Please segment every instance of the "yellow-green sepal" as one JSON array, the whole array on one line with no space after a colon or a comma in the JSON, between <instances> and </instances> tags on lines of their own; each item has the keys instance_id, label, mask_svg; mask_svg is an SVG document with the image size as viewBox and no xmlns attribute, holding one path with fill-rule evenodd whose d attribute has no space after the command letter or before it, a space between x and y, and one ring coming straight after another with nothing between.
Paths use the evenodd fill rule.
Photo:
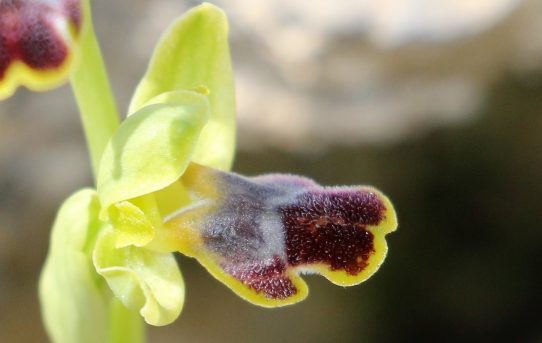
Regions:
<instances>
[{"instance_id":1,"label":"yellow-green sepal","mask_svg":"<svg viewBox=\"0 0 542 343\"><path fill-rule=\"evenodd\" d=\"M110 140L103 154L98 175L97 186L103 208L107 209L113 204L148 194L166 187L178 179L186 168L193 153L201 131L209 118L209 106L206 96L196 92L188 91L177 91L159 95L136 113L125 120Z\"/></svg>"},{"instance_id":2,"label":"yellow-green sepal","mask_svg":"<svg viewBox=\"0 0 542 343\"><path fill-rule=\"evenodd\" d=\"M95 191L90 189L83 189L68 198L61 207L58 213L52 230L50 247L45 265L40 277L39 290L39 295L45 327L52 340L57 343L66 343L79 342L83 343L106 342L109 334L109 312L108 303L110 294L102 278L96 273L92 260L92 251L97 236L106 224L98 219L100 207L98 197Z\"/></svg>"},{"instance_id":3,"label":"yellow-green sepal","mask_svg":"<svg viewBox=\"0 0 542 343\"><path fill-rule=\"evenodd\" d=\"M228 41L228 25L226 16L218 7L205 3L192 9L170 26L155 49L147 71L137 88L130 105L129 113L135 113L152 98L162 93L179 89L194 89L203 86L209 89L209 100L211 107L211 118L203 131L193 156L194 162L224 170L230 169L235 151L235 102L234 83Z\"/></svg>"},{"instance_id":4,"label":"yellow-green sepal","mask_svg":"<svg viewBox=\"0 0 542 343\"><path fill-rule=\"evenodd\" d=\"M101 234L97 241L93 256L94 264L98 273L104 277L115 296L129 309L138 311L148 324L157 326L166 325L174 321L180 314L184 301L184 283L173 254L156 252L148 249L131 246L116 249L116 239L115 234L111 228L107 228Z\"/></svg>"}]
</instances>

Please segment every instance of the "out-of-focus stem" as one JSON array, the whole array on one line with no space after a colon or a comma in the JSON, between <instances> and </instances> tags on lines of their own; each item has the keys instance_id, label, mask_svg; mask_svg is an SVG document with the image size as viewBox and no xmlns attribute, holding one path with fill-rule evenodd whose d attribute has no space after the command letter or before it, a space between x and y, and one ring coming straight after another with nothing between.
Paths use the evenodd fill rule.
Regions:
<instances>
[{"instance_id":1,"label":"out-of-focus stem","mask_svg":"<svg viewBox=\"0 0 542 343\"><path fill-rule=\"evenodd\" d=\"M96 177L101 157L107 143L119 124L119 117L98 42L95 35L91 17L89 0L83 1L85 17L79 53L80 59L78 68L72 73L70 81L79 109L91 159L94 175Z\"/></svg>"},{"instance_id":2,"label":"out-of-focus stem","mask_svg":"<svg viewBox=\"0 0 542 343\"><path fill-rule=\"evenodd\" d=\"M111 302L111 311L110 315L111 321L110 343L143 343L146 341L144 324L140 315L137 311L128 310L117 298L113 296Z\"/></svg>"}]
</instances>

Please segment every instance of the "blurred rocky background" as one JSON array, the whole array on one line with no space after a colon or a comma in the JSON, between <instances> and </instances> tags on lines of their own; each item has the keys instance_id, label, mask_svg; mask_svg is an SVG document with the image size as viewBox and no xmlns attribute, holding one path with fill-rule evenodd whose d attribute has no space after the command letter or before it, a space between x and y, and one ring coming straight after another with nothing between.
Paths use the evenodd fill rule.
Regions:
<instances>
[{"instance_id":1,"label":"blurred rocky background","mask_svg":"<svg viewBox=\"0 0 542 343\"><path fill-rule=\"evenodd\" d=\"M497 341L542 342L542 274L539 267L542 262L542 2L538 0L345 0L325 1L295 0L217 0L230 17L232 51L236 74L239 115L239 152L234 170L247 174L282 172L305 174L324 184L373 184L388 194L395 203L400 222L399 231L389 236L390 253L382 268L372 279L358 287L341 289L318 277L309 277L311 297L296 306L272 310L260 309L240 300L190 259L178 257L187 285L187 301L181 317L172 326L149 329L149 342L318 342ZM46 254L50 225L62 200L76 189L92 183L82 132L69 86L40 95L22 90L0 106L0 342L47 342L40 317L35 285ZM120 108L124 110L162 30L172 19L199 2L183 0L121 0L93 2L95 22Z\"/></svg>"}]
</instances>

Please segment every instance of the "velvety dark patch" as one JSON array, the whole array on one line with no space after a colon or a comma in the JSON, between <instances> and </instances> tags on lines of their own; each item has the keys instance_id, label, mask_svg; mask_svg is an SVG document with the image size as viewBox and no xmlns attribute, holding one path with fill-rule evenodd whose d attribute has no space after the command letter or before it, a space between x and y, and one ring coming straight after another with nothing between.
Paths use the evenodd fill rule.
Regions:
<instances>
[{"instance_id":1,"label":"velvety dark patch","mask_svg":"<svg viewBox=\"0 0 542 343\"><path fill-rule=\"evenodd\" d=\"M44 69L59 67L65 59L68 53L68 49L64 42L53 29L50 24L46 22L44 18L37 16L34 20L30 21L22 27L21 34L18 44L18 50L21 60L34 69Z\"/></svg>"},{"instance_id":2,"label":"velvety dark patch","mask_svg":"<svg viewBox=\"0 0 542 343\"><path fill-rule=\"evenodd\" d=\"M224 266L224 270L229 274L241 281L243 284L260 293L264 293L267 298L276 299L285 299L297 293L297 289L292 282L286 275L286 265L276 256L269 265L262 262L258 262L242 264L228 265Z\"/></svg>"},{"instance_id":3,"label":"velvety dark patch","mask_svg":"<svg viewBox=\"0 0 542 343\"><path fill-rule=\"evenodd\" d=\"M55 16L62 15L68 17L76 28L80 28L81 17L80 4L74 0L67 0L62 3L63 8L53 8L51 4L46 2L14 0L0 0L0 79L4 76L9 66L13 61L20 60L32 68L37 69L54 69L60 66L65 60L68 54L68 48L65 42L54 26L53 21Z\"/></svg>"},{"instance_id":4,"label":"velvety dark patch","mask_svg":"<svg viewBox=\"0 0 542 343\"><path fill-rule=\"evenodd\" d=\"M308 264L323 263L329 265L332 270L345 270L348 274L355 275L364 269L370 256L374 252L373 239L373 234L365 229L367 225L376 225L381 221L385 210L384 206L377 196L373 193L357 190L349 190L329 191L309 191L299 196L294 204L285 205L279 209L286 231L286 249L288 264L295 266Z\"/></svg>"}]
</instances>

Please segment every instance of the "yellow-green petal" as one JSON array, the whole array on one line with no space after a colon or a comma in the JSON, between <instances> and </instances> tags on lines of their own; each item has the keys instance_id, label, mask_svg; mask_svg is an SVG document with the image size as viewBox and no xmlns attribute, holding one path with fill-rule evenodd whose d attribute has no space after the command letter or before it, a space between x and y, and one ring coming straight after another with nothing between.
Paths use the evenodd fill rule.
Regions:
<instances>
[{"instance_id":1,"label":"yellow-green petal","mask_svg":"<svg viewBox=\"0 0 542 343\"><path fill-rule=\"evenodd\" d=\"M180 313L184 302L184 283L174 257L171 253L161 253L142 248L132 246L118 249L115 246L115 235L111 229L107 228L98 239L94 253L94 262L96 269L106 280L109 286L117 298L129 309L138 310L148 324L159 326L168 324L174 321Z\"/></svg>"},{"instance_id":2,"label":"yellow-green petal","mask_svg":"<svg viewBox=\"0 0 542 343\"><path fill-rule=\"evenodd\" d=\"M208 3L205 3L192 9L174 23L166 32L156 48L151 60L148 70L138 86L131 103L129 113L134 113L142 107L151 98L164 92L180 89L194 89L203 86L210 90L209 99L211 107L211 119L204 129L193 157L193 161L220 169L229 169L232 163L235 149L235 103L234 84L228 42L228 25L226 16L220 9Z\"/></svg>"},{"instance_id":3,"label":"yellow-green petal","mask_svg":"<svg viewBox=\"0 0 542 343\"><path fill-rule=\"evenodd\" d=\"M68 343L79 342L83 343L106 342L109 332L108 323L109 319L108 298L103 279L96 273L92 260L92 250L96 237L105 224L98 220L99 203L96 191L85 189L76 193L66 200L59 211L52 230L50 247L46 262L40 279L39 292L42 311L46 329L52 340L57 343Z\"/></svg>"},{"instance_id":4,"label":"yellow-green petal","mask_svg":"<svg viewBox=\"0 0 542 343\"><path fill-rule=\"evenodd\" d=\"M166 187L178 179L186 168L193 153L201 131L209 117L209 104L205 95L190 91L177 91L163 94L151 100L148 104L126 119L115 133L105 149L98 174L98 191L103 208L107 209L113 204L148 194Z\"/></svg>"}]
</instances>

